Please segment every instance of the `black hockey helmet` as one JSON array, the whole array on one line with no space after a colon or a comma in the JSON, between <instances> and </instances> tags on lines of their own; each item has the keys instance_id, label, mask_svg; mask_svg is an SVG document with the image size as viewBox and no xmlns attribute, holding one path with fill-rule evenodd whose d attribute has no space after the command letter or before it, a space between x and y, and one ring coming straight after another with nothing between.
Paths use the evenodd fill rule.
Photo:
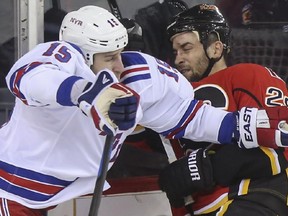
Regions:
<instances>
[{"instance_id":1,"label":"black hockey helmet","mask_svg":"<svg viewBox=\"0 0 288 216\"><path fill-rule=\"evenodd\" d=\"M176 34L183 32L192 31L197 31L200 37L200 41L205 45L209 34L213 32L217 34L220 41L224 44L224 48L229 50L229 46L230 28L227 22L224 17L220 12L217 6L208 4L199 4L178 14L174 16L167 28L167 34L170 39Z\"/></svg>"}]
</instances>

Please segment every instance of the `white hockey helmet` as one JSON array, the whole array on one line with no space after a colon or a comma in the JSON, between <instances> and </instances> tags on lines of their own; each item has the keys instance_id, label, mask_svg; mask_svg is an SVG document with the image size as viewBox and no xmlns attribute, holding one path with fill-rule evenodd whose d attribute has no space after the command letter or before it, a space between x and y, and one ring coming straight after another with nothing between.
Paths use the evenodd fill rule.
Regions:
<instances>
[{"instance_id":1,"label":"white hockey helmet","mask_svg":"<svg viewBox=\"0 0 288 216\"><path fill-rule=\"evenodd\" d=\"M118 19L107 10L100 7L94 6L85 6L76 11L69 12L64 18L62 22L59 34L59 39L72 43L76 45L80 48L84 55L86 62L90 68L93 63L93 55L96 53L102 53L115 51L122 48L126 46L128 42L128 37L126 28L122 25Z\"/></svg>"}]
</instances>

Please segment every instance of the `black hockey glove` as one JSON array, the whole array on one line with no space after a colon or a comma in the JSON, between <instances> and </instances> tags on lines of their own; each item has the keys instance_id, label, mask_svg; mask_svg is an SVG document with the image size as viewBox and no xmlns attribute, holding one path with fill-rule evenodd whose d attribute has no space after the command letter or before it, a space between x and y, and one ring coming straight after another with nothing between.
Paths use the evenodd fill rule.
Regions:
<instances>
[{"instance_id":1,"label":"black hockey glove","mask_svg":"<svg viewBox=\"0 0 288 216\"><path fill-rule=\"evenodd\" d=\"M195 192L201 191L205 190L206 191L210 189L214 186L213 175L211 162L209 157L206 153L206 150L200 149L194 151L188 155L170 164L165 168L160 173L158 182L161 190L165 192L172 206L177 208L184 204L184 200L183 198Z\"/></svg>"}]
</instances>

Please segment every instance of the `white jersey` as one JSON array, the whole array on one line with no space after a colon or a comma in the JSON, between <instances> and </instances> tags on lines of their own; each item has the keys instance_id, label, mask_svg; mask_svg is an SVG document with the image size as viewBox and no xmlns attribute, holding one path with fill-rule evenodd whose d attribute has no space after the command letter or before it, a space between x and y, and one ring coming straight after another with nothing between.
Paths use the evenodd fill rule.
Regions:
<instances>
[{"instance_id":1,"label":"white jersey","mask_svg":"<svg viewBox=\"0 0 288 216\"><path fill-rule=\"evenodd\" d=\"M16 97L16 103L10 121L0 129L0 197L18 202L28 207L36 209L50 207L82 195L86 195L93 192L98 173L105 137L102 133L95 128L93 121L82 113L80 109L71 102L71 87L79 78L91 81L95 80L95 75L85 63L84 59L79 49L71 44L63 42L50 42L41 44L18 60L12 68L6 78L8 87ZM231 139L230 121L225 111L221 111L203 104L193 99L194 95L192 87L180 73L163 62L144 54L136 52L126 52L122 54L125 70L121 76L121 81L137 92L140 96L140 104L137 116L137 123L150 128L170 138L186 137L198 141L202 140L221 143L226 141L223 137L227 137L227 142ZM133 127L127 131L118 131L113 146L110 163L110 167L116 159L124 139L133 131Z\"/></svg>"}]
</instances>

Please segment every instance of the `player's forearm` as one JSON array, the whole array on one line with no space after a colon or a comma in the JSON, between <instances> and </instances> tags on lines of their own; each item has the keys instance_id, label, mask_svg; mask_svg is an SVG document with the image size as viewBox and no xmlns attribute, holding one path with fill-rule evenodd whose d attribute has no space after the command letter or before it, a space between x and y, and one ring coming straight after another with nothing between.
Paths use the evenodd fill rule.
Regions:
<instances>
[{"instance_id":1,"label":"player's forearm","mask_svg":"<svg viewBox=\"0 0 288 216\"><path fill-rule=\"evenodd\" d=\"M287 167L287 161L283 153L285 149L279 149L275 150L270 148L263 148L265 147L250 149L242 149L235 145L225 145L218 150L215 154L210 155L211 161L213 168L214 178L217 183L225 186L233 184L243 179L257 179L274 175L278 174L284 171Z\"/></svg>"},{"instance_id":2,"label":"player's forearm","mask_svg":"<svg viewBox=\"0 0 288 216\"><path fill-rule=\"evenodd\" d=\"M19 96L25 98L27 102L27 105L36 106L70 106L77 105L72 101L76 102L74 98L79 97L85 86L88 82L81 78L76 76L72 76L66 73L64 73L58 70L54 70L49 68L43 68L42 70L38 70L33 73L27 74L22 78L18 86L21 93ZM12 91L16 91L13 88Z\"/></svg>"},{"instance_id":3,"label":"player's forearm","mask_svg":"<svg viewBox=\"0 0 288 216\"><path fill-rule=\"evenodd\" d=\"M273 107L262 110L255 108L244 107L238 112L228 112L197 102L190 104L185 112L181 117L180 121L177 121L177 125L168 130L160 132L160 133L168 138L187 138L196 141L205 141L223 144L237 144L242 148L248 148L246 149L255 148L261 146L273 148L286 147L288 146L288 123L288 108L283 106Z\"/></svg>"},{"instance_id":4,"label":"player's forearm","mask_svg":"<svg viewBox=\"0 0 288 216\"><path fill-rule=\"evenodd\" d=\"M205 104L203 104L199 109L195 116L187 126L185 130L185 134L184 138L188 138L194 141L204 141L223 144L230 144L233 138L233 134L236 130L237 122L235 115L232 113L227 112L213 107Z\"/></svg>"}]
</instances>

